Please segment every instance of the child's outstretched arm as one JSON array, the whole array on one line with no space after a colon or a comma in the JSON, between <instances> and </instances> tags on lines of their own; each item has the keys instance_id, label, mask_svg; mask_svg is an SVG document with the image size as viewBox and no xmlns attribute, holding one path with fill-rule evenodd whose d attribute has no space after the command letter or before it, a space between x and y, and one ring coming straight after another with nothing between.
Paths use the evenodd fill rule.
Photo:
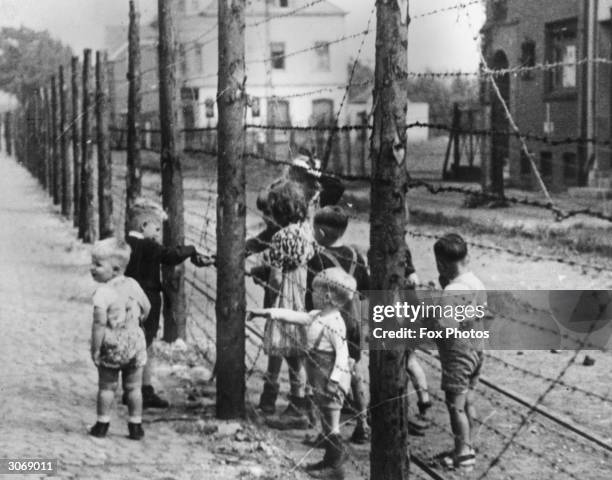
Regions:
<instances>
[{"instance_id":1,"label":"child's outstretched arm","mask_svg":"<svg viewBox=\"0 0 612 480\"><path fill-rule=\"evenodd\" d=\"M266 318L292 324L303 325L309 325L313 319L307 312L299 312L284 308L264 308L262 309L251 309L249 312L248 320L258 317Z\"/></svg>"},{"instance_id":2,"label":"child's outstretched arm","mask_svg":"<svg viewBox=\"0 0 612 480\"><path fill-rule=\"evenodd\" d=\"M105 328L107 320L106 310L100 307L94 306L93 319L91 343L91 358L97 367L99 363L100 351L105 332Z\"/></svg>"}]
</instances>

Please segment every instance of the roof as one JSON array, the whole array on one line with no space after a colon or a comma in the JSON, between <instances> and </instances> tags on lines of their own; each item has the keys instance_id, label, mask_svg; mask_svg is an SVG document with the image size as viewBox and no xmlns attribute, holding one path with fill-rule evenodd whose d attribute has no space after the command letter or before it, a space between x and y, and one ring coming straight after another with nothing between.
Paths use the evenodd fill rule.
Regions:
<instances>
[{"instance_id":1,"label":"roof","mask_svg":"<svg viewBox=\"0 0 612 480\"><path fill-rule=\"evenodd\" d=\"M280 7L272 5L268 7L268 14L272 17L292 12L291 16L312 16L316 15L335 16L344 16L348 13L331 2L326 0L321 1L313 4L313 0L289 0L289 7ZM247 5L245 16L262 16L266 13L265 0L254 0ZM214 0L199 14L203 16L208 16L217 15L218 9L218 1Z\"/></svg>"}]
</instances>

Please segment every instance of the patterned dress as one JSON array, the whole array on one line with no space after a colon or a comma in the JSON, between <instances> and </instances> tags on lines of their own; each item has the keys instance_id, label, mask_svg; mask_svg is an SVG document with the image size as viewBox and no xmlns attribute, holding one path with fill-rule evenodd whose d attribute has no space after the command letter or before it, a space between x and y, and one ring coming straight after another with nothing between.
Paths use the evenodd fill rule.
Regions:
<instances>
[{"instance_id":1,"label":"patterned dress","mask_svg":"<svg viewBox=\"0 0 612 480\"><path fill-rule=\"evenodd\" d=\"M278 231L272 238L270 247L264 254L265 263L282 271L282 278L277 298L273 306L291 309L297 311L305 311L305 301L307 274L307 263L316 253L317 245L314 239L311 224L307 221L292 224ZM266 354L287 357L303 355L306 348L306 332L303 326L287 324L273 320L268 320L265 325L264 338L264 350Z\"/></svg>"}]
</instances>

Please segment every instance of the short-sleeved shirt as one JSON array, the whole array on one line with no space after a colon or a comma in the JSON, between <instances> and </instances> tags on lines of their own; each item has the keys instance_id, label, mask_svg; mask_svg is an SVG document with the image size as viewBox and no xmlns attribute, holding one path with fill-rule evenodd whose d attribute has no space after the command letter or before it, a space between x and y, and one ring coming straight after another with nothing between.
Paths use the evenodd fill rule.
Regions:
<instances>
[{"instance_id":1,"label":"short-sleeved shirt","mask_svg":"<svg viewBox=\"0 0 612 480\"><path fill-rule=\"evenodd\" d=\"M150 308L149 300L143 290L134 279L123 276L117 276L98 288L92 297L94 307L104 311L106 315L105 333L100 352L100 364L108 368L141 367L146 363L146 346L143 330L139 327L144 311Z\"/></svg>"},{"instance_id":2,"label":"short-sleeved shirt","mask_svg":"<svg viewBox=\"0 0 612 480\"><path fill-rule=\"evenodd\" d=\"M486 305L487 299L484 284L471 272L467 272L453 279L445 288L442 299L445 305ZM476 339L450 338L452 339L443 339L438 341L438 347L440 351L441 358L446 355L454 355L461 354L468 351L483 351L483 341ZM476 319L463 319L461 322L451 318L446 318L439 321L440 328L458 328L459 330L466 331L475 327Z\"/></svg>"}]
</instances>

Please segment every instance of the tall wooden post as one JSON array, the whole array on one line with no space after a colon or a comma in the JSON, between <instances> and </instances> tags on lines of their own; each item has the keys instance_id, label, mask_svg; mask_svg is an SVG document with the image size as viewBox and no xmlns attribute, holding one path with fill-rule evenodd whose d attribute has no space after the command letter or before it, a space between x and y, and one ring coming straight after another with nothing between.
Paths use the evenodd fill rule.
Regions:
<instances>
[{"instance_id":1,"label":"tall wooden post","mask_svg":"<svg viewBox=\"0 0 612 480\"><path fill-rule=\"evenodd\" d=\"M108 89L109 117L109 122L110 126L109 130L111 150L116 147L115 140L113 133L113 129L118 127L117 123L116 100L116 92L115 73L114 62L107 59L107 67Z\"/></svg>"},{"instance_id":2,"label":"tall wooden post","mask_svg":"<svg viewBox=\"0 0 612 480\"><path fill-rule=\"evenodd\" d=\"M73 161L73 191L74 227L79 227L81 192L81 152L80 147L81 137L79 128L81 123L80 118L79 83L78 85L79 76L78 72L79 66L79 57L73 56L71 60L71 78L72 112L71 126Z\"/></svg>"},{"instance_id":3,"label":"tall wooden post","mask_svg":"<svg viewBox=\"0 0 612 480\"><path fill-rule=\"evenodd\" d=\"M99 223L99 235L100 239L111 237L114 233L112 218L113 201L112 194L112 175L109 130L109 113L108 94L106 54L97 50L96 55L96 117L97 139L98 171L98 201Z\"/></svg>"},{"instance_id":4,"label":"tall wooden post","mask_svg":"<svg viewBox=\"0 0 612 480\"><path fill-rule=\"evenodd\" d=\"M453 106L453 126L455 135L453 140L454 142L453 149L454 147L453 170L453 176L455 179L459 179L459 172L461 157L461 148L460 144L461 136L461 111L458 103L456 101Z\"/></svg>"},{"instance_id":5,"label":"tall wooden post","mask_svg":"<svg viewBox=\"0 0 612 480\"><path fill-rule=\"evenodd\" d=\"M374 128L371 139L372 175L369 260L371 267L371 290L383 292L381 300L391 305L407 287L405 279L406 253L407 246L405 240L407 217L405 199L408 177L406 169L406 134L407 102L406 87L408 28L409 20L406 1L398 0L377 1L376 53L374 99ZM371 442L371 478L379 480L407 479L409 475L408 396L406 372L402 365L404 352L394 349L370 351L370 376L372 437Z\"/></svg>"},{"instance_id":6,"label":"tall wooden post","mask_svg":"<svg viewBox=\"0 0 612 480\"><path fill-rule=\"evenodd\" d=\"M8 157L9 156L13 156L12 129L12 112L5 112L4 120L4 124L5 144Z\"/></svg>"},{"instance_id":7,"label":"tall wooden post","mask_svg":"<svg viewBox=\"0 0 612 480\"><path fill-rule=\"evenodd\" d=\"M128 62L128 72L127 77L129 82L128 99L127 132L126 212L126 223L129 218L129 213L133 206L135 199L141 195L141 156L140 151L141 129L141 105L142 101L141 90L141 62L139 32L139 14L136 10L134 0L130 0L129 6L130 10Z\"/></svg>"},{"instance_id":8,"label":"tall wooden post","mask_svg":"<svg viewBox=\"0 0 612 480\"><path fill-rule=\"evenodd\" d=\"M53 130L52 126L50 94L49 87L45 87L43 91L43 97L45 117L45 143L44 147L45 151L45 180L47 193L52 196L53 186L53 177L52 173L53 169Z\"/></svg>"},{"instance_id":9,"label":"tall wooden post","mask_svg":"<svg viewBox=\"0 0 612 480\"><path fill-rule=\"evenodd\" d=\"M46 173L45 164L46 160L45 155L45 142L46 136L45 127L46 129L45 119L44 101L41 88L37 88L35 92L37 109L36 107L36 122L35 127L37 131L37 143L36 148L38 168L37 175L40 183L43 188L46 188Z\"/></svg>"},{"instance_id":10,"label":"tall wooden post","mask_svg":"<svg viewBox=\"0 0 612 480\"><path fill-rule=\"evenodd\" d=\"M218 0L219 47L218 105L219 111L218 136L217 256L219 268L217 272L216 328L217 340L217 390L216 409L217 417L224 419L241 417L245 410L245 331L244 327L245 304L244 260L246 229L246 209L244 152L245 134L243 124L246 105L246 94L244 90L245 72L245 52L244 17L246 0Z\"/></svg>"},{"instance_id":11,"label":"tall wooden post","mask_svg":"<svg viewBox=\"0 0 612 480\"><path fill-rule=\"evenodd\" d=\"M91 49L84 49L82 81L82 127L81 150L82 157L81 164L81 197L79 213L80 214L79 225L79 237L86 243L93 243L95 239L94 197L94 170L92 136L92 104L91 81Z\"/></svg>"},{"instance_id":12,"label":"tall wooden post","mask_svg":"<svg viewBox=\"0 0 612 480\"><path fill-rule=\"evenodd\" d=\"M173 23L173 2L158 0L159 46L159 84L161 147L162 205L168 215L168 220L164 226L164 242L166 246L182 245L184 241L184 223L183 182L181 160L177 146L178 129L177 124L176 89L175 38ZM184 264L175 267L167 266L162 267L162 277L164 289L164 341L171 342L186 335L186 307L184 273Z\"/></svg>"},{"instance_id":13,"label":"tall wooden post","mask_svg":"<svg viewBox=\"0 0 612 480\"><path fill-rule=\"evenodd\" d=\"M54 205L60 205L61 181L61 168L58 141L59 143L58 126L58 101L56 76L54 74L51 78L51 117L52 139L52 195Z\"/></svg>"},{"instance_id":14,"label":"tall wooden post","mask_svg":"<svg viewBox=\"0 0 612 480\"><path fill-rule=\"evenodd\" d=\"M61 210L63 216L70 218L72 211L73 196L72 175L72 166L70 162L68 144L69 146L69 130L67 126L68 117L67 94L64 71L64 67L60 65L59 70L58 81L60 110L59 125L59 150L61 162L61 182L62 186L61 191Z\"/></svg>"}]
</instances>

